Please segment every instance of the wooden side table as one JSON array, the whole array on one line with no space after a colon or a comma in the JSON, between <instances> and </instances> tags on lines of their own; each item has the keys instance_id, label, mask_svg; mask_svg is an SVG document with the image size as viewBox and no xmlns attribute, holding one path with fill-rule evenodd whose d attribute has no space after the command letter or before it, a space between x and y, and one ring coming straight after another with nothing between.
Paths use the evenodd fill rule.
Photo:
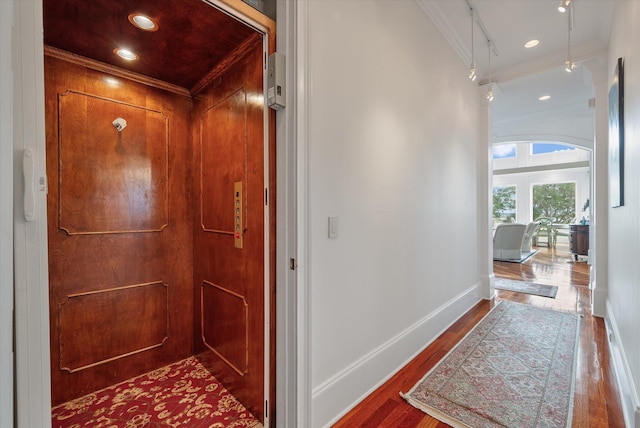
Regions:
<instances>
[{"instance_id":1,"label":"wooden side table","mask_svg":"<svg viewBox=\"0 0 640 428\"><path fill-rule=\"evenodd\" d=\"M589 225L572 224L569 228L570 229L569 236L570 250L569 248L570 253L574 254L575 260L577 261L579 255L587 256L589 248Z\"/></svg>"}]
</instances>

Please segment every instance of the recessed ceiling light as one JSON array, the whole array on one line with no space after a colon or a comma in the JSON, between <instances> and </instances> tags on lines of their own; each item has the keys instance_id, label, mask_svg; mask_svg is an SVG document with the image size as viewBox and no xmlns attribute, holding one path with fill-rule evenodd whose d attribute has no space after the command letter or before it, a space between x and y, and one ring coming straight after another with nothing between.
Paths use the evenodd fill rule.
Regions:
<instances>
[{"instance_id":1,"label":"recessed ceiling light","mask_svg":"<svg viewBox=\"0 0 640 428\"><path fill-rule=\"evenodd\" d=\"M115 48L113 52L120 57L126 60L131 61L137 60L139 59L138 55L127 49L121 48Z\"/></svg>"},{"instance_id":2,"label":"recessed ceiling light","mask_svg":"<svg viewBox=\"0 0 640 428\"><path fill-rule=\"evenodd\" d=\"M539 44L539 40L534 39L525 43L524 47L527 48L531 48L536 46Z\"/></svg>"},{"instance_id":3,"label":"recessed ceiling light","mask_svg":"<svg viewBox=\"0 0 640 428\"><path fill-rule=\"evenodd\" d=\"M541 101L546 101L550 99L552 97L549 95L544 95L537 98Z\"/></svg>"},{"instance_id":4,"label":"recessed ceiling light","mask_svg":"<svg viewBox=\"0 0 640 428\"><path fill-rule=\"evenodd\" d=\"M128 17L129 22L138 28L142 30L152 32L158 30L158 24L154 20L147 16L142 14L130 14Z\"/></svg>"}]
</instances>

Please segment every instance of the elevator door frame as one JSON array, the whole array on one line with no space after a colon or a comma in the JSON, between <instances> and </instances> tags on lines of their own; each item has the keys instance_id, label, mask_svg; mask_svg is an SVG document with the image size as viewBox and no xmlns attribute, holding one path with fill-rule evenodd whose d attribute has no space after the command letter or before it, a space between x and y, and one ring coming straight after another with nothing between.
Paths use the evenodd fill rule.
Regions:
<instances>
[{"instance_id":1,"label":"elevator door frame","mask_svg":"<svg viewBox=\"0 0 640 428\"><path fill-rule=\"evenodd\" d=\"M14 269L15 319L14 332L16 353L15 372L15 407L14 424L18 427L51 426L51 383L49 340L47 220L46 185L36 187L33 197L35 209L35 221L25 222L22 203L25 193L22 177L22 163L15 154L13 164L14 186ZM29 2L14 1L13 32L14 97L13 150L21 155L25 149L31 149L34 157L34 180L46 182L44 103L44 75L43 52L42 27L43 23L42 0L34 0ZM275 37L275 23L252 12L250 7L234 0L203 0L256 30L262 37L265 56L269 51L269 37ZM270 271L271 267L270 240L276 237L269 234L270 214L265 208L265 397L276 400L271 396L269 384L276 379L270 379L271 315ZM269 158L270 112L265 102L264 116L265 178L265 187L269 187ZM271 414L266 414L264 426L270 426ZM266 94L266 72L263 78L263 88Z\"/></svg>"}]
</instances>

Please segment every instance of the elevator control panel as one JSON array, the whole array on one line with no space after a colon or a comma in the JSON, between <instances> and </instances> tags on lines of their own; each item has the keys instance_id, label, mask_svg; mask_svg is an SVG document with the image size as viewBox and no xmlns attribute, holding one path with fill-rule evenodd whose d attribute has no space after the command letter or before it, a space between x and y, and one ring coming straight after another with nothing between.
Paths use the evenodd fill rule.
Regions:
<instances>
[{"instance_id":1,"label":"elevator control panel","mask_svg":"<svg viewBox=\"0 0 640 428\"><path fill-rule=\"evenodd\" d=\"M234 182L234 239L234 247L239 249L243 249L243 232L242 228L243 222L243 207L242 186L242 182Z\"/></svg>"}]
</instances>

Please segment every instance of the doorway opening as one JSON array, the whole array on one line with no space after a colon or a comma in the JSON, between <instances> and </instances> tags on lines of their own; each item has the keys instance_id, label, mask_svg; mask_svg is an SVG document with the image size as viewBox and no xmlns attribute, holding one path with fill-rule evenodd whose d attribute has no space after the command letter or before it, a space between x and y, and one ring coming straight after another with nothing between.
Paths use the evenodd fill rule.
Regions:
<instances>
[{"instance_id":1,"label":"doorway opening","mask_svg":"<svg viewBox=\"0 0 640 428\"><path fill-rule=\"evenodd\" d=\"M591 182L591 151L577 146L555 141L517 141L493 145L493 203L492 211L494 230L500 223L518 223L530 226L534 223L538 226L532 236L528 237L533 255L520 263L514 263L493 260L493 270L496 278L500 278L561 287L557 299L569 300L568 305L574 307L580 293L576 292L575 287L589 287L590 265L587 237L587 248L578 250L572 237L575 227L589 228L592 195Z\"/></svg>"},{"instance_id":2,"label":"doorway opening","mask_svg":"<svg viewBox=\"0 0 640 428\"><path fill-rule=\"evenodd\" d=\"M273 198L275 187L273 114L265 104L265 58L274 44L274 32L248 25L213 5L196 0L173 0L169 2L100 0L86 3L47 0L43 1L45 57L45 115L47 135L49 282L52 400L55 405L194 355L266 426L272 413L275 382L274 291L275 208ZM137 13L142 13L158 26L149 32L135 26ZM133 61L116 56L118 48L126 48Z\"/></svg>"}]
</instances>

